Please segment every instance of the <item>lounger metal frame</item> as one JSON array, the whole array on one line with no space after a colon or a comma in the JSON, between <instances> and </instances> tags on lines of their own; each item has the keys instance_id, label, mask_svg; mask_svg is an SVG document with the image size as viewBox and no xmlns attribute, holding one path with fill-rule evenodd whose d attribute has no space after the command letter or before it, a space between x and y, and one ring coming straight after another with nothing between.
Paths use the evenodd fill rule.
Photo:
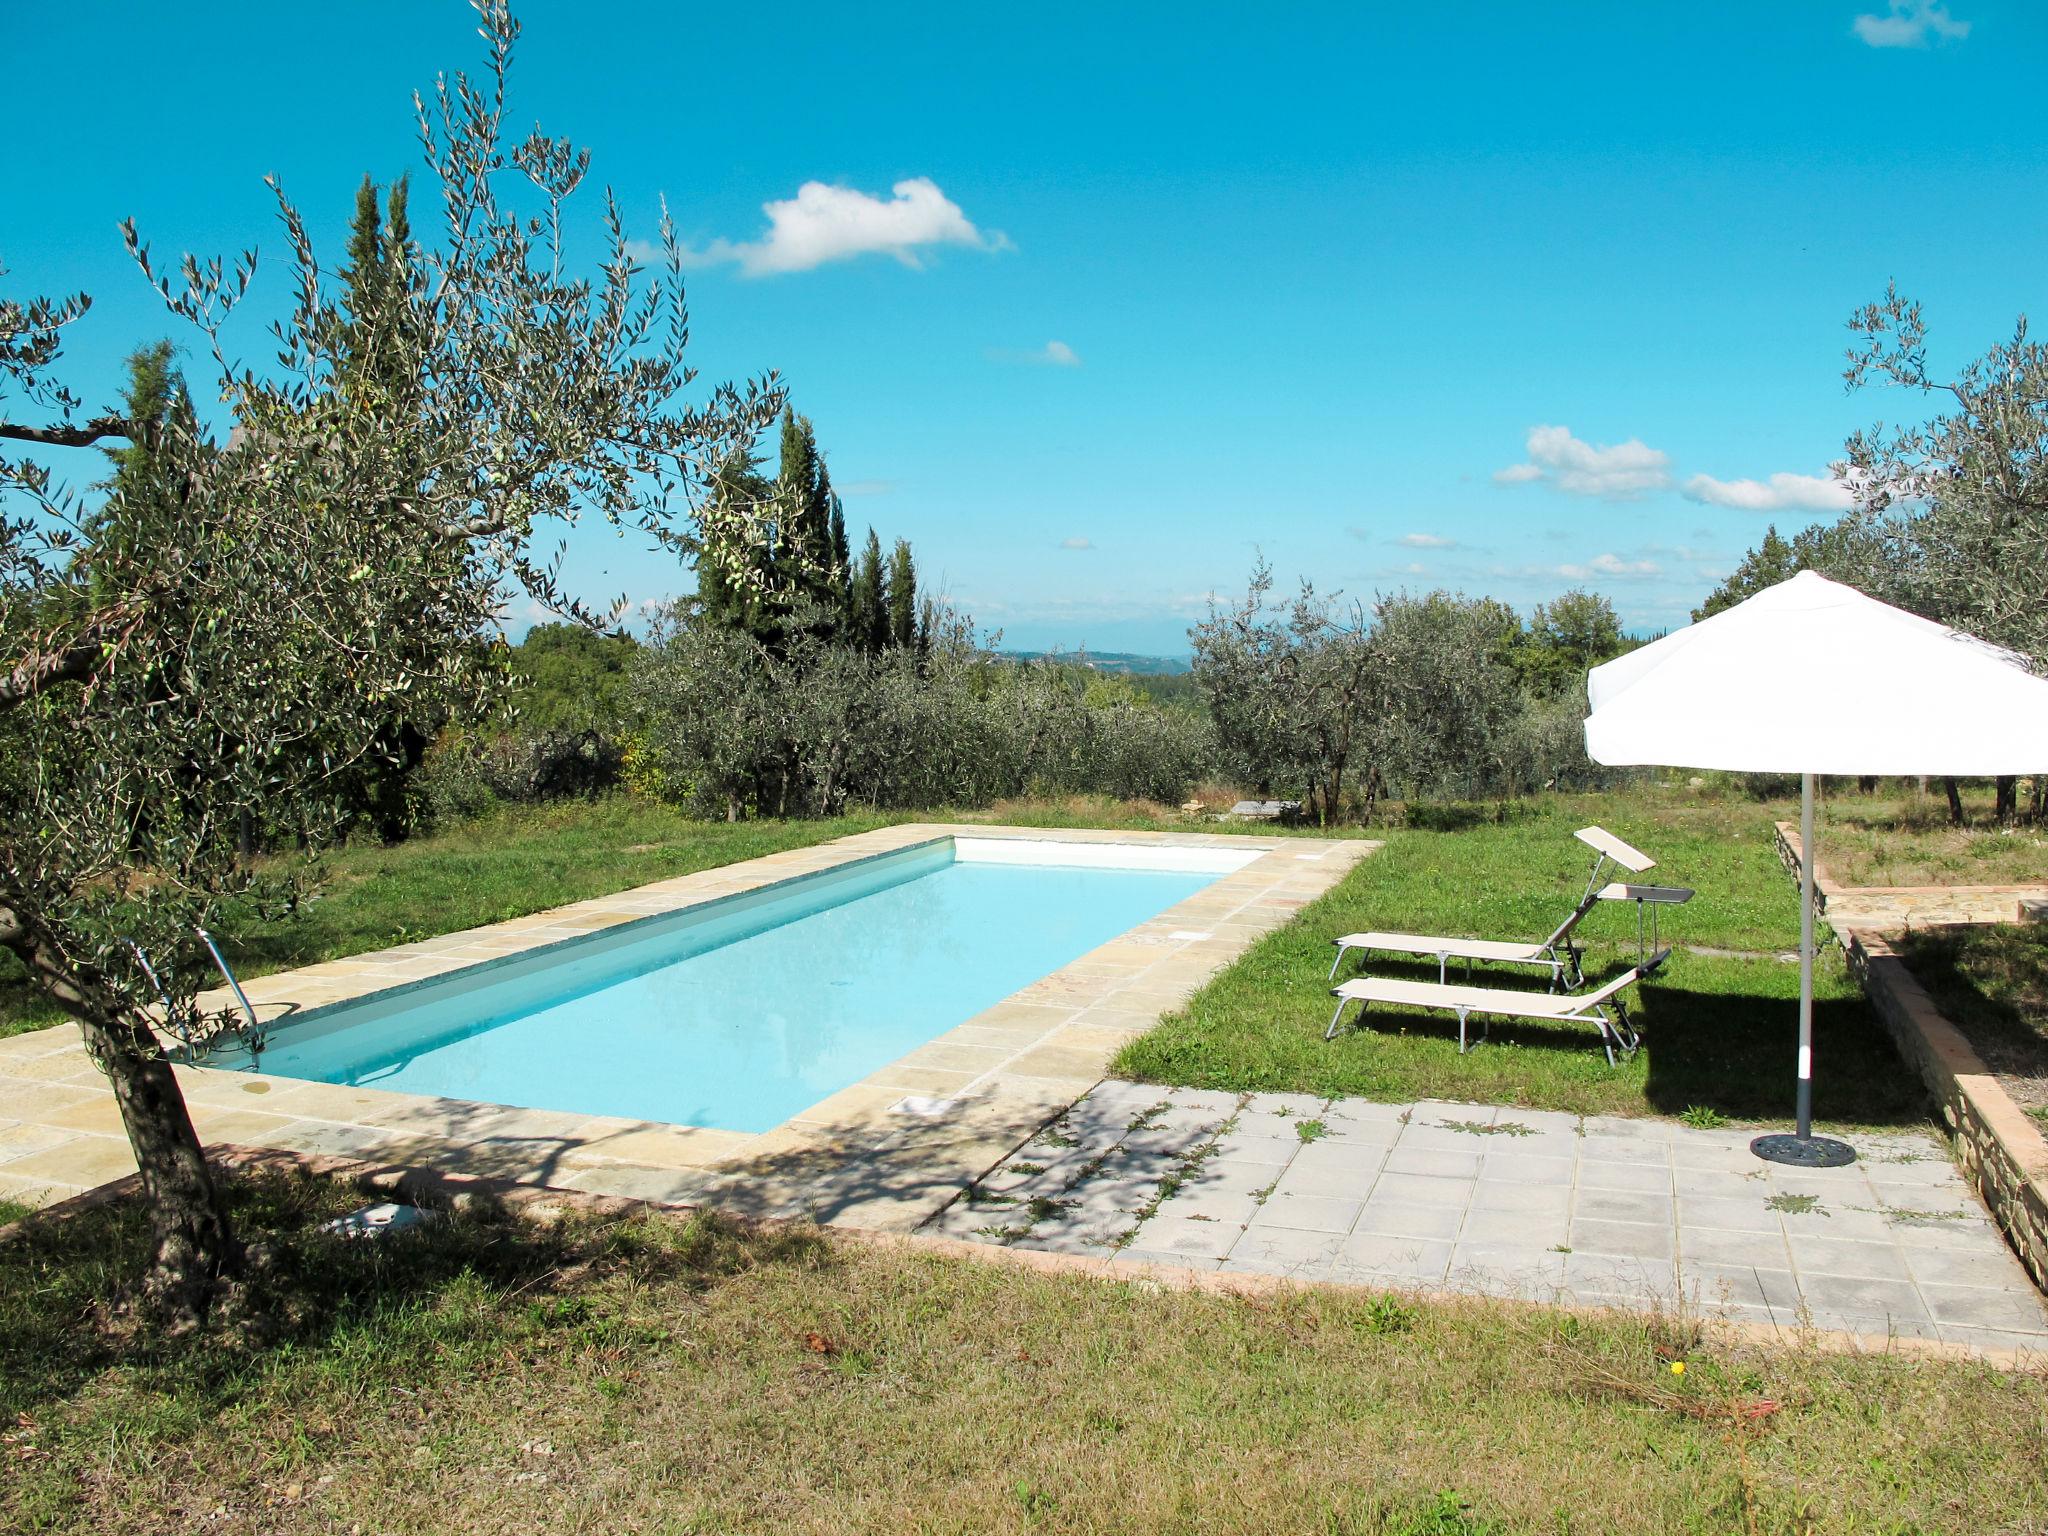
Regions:
<instances>
[{"instance_id":1,"label":"lounger metal frame","mask_svg":"<svg viewBox=\"0 0 2048 1536\"><path fill-rule=\"evenodd\" d=\"M1556 1000L1573 1004L1568 1008L1532 1008L1529 1004L1541 994L1362 978L1346 982L1331 990L1338 1000L1324 1039L1334 1040L1347 1005L1354 1001L1361 1003L1359 1019L1375 1000L1394 1007L1438 1008L1457 1015L1460 1055L1469 1051L1468 1020L1475 1014L1481 1017L1481 1040L1488 1034L1487 1018L1497 1015L1553 1023L1591 1023L1597 1027L1610 1068L1618 1065L1617 1046L1625 1058L1639 1049L1640 1039L1619 991L1643 978L1643 968L1631 968L1595 991L1576 998Z\"/></svg>"}]
</instances>

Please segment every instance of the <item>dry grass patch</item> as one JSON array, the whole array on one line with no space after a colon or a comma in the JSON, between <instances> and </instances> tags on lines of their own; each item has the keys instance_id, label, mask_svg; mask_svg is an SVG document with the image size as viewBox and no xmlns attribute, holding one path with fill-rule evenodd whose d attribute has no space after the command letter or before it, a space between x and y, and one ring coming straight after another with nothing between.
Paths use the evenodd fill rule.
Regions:
<instances>
[{"instance_id":1,"label":"dry grass patch","mask_svg":"<svg viewBox=\"0 0 2048 1536\"><path fill-rule=\"evenodd\" d=\"M544 1231L467 1219L391 1244L343 1246L310 1230L348 1197L326 1185L274 1180L237 1187L245 1217L280 1234L283 1337L265 1347L177 1346L103 1332L96 1318L140 1237L132 1212L114 1211L0 1253L0 1346L11 1457L0 1520L8 1529L280 1531L1330 1531L1337 1532L2034 1530L2048 1517L2044 1382L1975 1365L1703 1345L1676 1324L1328 1292L1253 1299L1177 1292L662 1218Z\"/></svg>"},{"instance_id":2,"label":"dry grass patch","mask_svg":"<svg viewBox=\"0 0 2048 1536\"><path fill-rule=\"evenodd\" d=\"M1949 824L1946 800L1937 795L1835 796L1827 801L1817 839L1821 862L1831 878L1844 887L2048 884L2048 828L2036 825L2000 827L1991 820L1989 795L1973 793L1965 804L1970 823L1960 827Z\"/></svg>"}]
</instances>

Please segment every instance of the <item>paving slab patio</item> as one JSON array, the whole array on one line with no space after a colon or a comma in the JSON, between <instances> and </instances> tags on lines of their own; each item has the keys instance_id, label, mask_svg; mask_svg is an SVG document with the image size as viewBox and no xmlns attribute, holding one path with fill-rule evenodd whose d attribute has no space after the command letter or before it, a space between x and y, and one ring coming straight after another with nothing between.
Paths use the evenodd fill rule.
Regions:
<instances>
[{"instance_id":1,"label":"paving slab patio","mask_svg":"<svg viewBox=\"0 0 2048 1536\"><path fill-rule=\"evenodd\" d=\"M1239 1273L1639 1308L1686 1306L1733 1320L2002 1349L2048 1350L2048 1308L1932 1131L1858 1136L1859 1162L1834 1170L1793 1170L1762 1162L1747 1151L1753 1131L1433 1101L1399 1104L1272 1094L1229 1095L1108 1080L1019 1149L924 1229L975 1241Z\"/></svg>"}]
</instances>

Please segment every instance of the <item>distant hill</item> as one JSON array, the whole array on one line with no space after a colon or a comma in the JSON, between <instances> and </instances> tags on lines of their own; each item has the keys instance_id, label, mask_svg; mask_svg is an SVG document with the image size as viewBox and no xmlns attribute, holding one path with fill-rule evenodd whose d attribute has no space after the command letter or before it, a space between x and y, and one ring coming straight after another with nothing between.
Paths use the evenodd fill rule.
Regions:
<instances>
[{"instance_id":1,"label":"distant hill","mask_svg":"<svg viewBox=\"0 0 2048 1536\"><path fill-rule=\"evenodd\" d=\"M1177 676L1191 672L1191 661L1184 657L1155 656L1109 651L1085 653L1086 662L1097 670L1136 676ZM1007 650L1000 654L1023 660L1040 660L1054 655L1065 661L1080 663L1083 653L1022 650Z\"/></svg>"}]
</instances>

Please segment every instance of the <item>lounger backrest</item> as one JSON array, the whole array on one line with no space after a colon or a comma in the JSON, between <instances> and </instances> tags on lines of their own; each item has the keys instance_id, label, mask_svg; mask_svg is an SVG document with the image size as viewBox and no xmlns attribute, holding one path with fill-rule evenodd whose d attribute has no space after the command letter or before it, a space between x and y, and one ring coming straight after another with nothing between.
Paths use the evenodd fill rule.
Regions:
<instances>
[{"instance_id":1,"label":"lounger backrest","mask_svg":"<svg viewBox=\"0 0 2048 1536\"><path fill-rule=\"evenodd\" d=\"M1597 902L1603 866L1611 861L1636 874L1655 867L1655 861L1599 826L1590 826L1573 833L1577 839L1595 850L1596 857L1586 890L1580 902L1544 942L1545 949L1563 942Z\"/></svg>"},{"instance_id":2,"label":"lounger backrest","mask_svg":"<svg viewBox=\"0 0 2048 1536\"><path fill-rule=\"evenodd\" d=\"M1655 867L1655 860L1597 825L1578 830L1574 835L1579 840L1614 862L1636 874Z\"/></svg>"},{"instance_id":3,"label":"lounger backrest","mask_svg":"<svg viewBox=\"0 0 2048 1536\"><path fill-rule=\"evenodd\" d=\"M1630 968L1594 992L1579 997L1575 1000L1583 1007L1589 1007L1605 1001L1626 987L1639 980L1642 974L1639 968Z\"/></svg>"}]
</instances>

